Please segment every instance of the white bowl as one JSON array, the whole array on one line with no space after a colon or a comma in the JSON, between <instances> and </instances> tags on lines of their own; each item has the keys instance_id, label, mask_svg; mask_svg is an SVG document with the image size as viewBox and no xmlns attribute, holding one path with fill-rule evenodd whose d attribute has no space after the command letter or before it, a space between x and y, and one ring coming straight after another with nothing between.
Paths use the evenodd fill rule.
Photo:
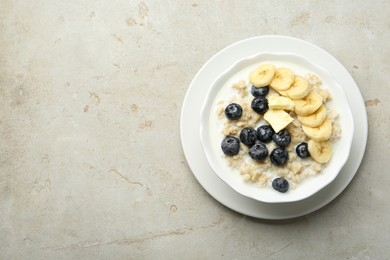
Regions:
<instances>
[{"instance_id":1,"label":"white bowl","mask_svg":"<svg viewBox=\"0 0 390 260\"><path fill-rule=\"evenodd\" d=\"M332 182L338 174L348 159L352 142L353 132L353 117L344 92L333 76L323 69L309 61L303 57L292 53L260 53L260 54L240 60L232 66L224 73L217 78L211 86L201 111L200 137L202 145L209 163L216 175L237 192L247 197L260 201L270 203L281 203L297 201L304 199L314 194ZM221 149L220 145L224 137L221 132L222 126L222 120L218 119L216 114L217 104L217 100L226 100L232 93L231 88L232 84L240 80L247 80L249 72L255 69L260 63L270 63L280 67L287 67L293 70L295 74L302 75L309 73L313 73L319 77L332 96L332 101L327 102L327 107L331 108L339 113L338 119L341 129L341 138L337 140L333 145L333 153L331 159L321 173L314 176L310 176L297 185L296 189L290 189L285 193L276 192L269 184L267 187L260 187L251 183L245 182L239 172L229 167L226 159Z\"/></svg>"}]
</instances>

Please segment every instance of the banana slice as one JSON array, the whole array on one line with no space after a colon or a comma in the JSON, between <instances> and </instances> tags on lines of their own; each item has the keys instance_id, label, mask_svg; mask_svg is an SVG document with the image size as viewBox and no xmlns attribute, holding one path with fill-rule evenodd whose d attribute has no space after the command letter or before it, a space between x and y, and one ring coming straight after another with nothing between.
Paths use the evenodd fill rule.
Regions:
<instances>
[{"instance_id":1,"label":"banana slice","mask_svg":"<svg viewBox=\"0 0 390 260\"><path fill-rule=\"evenodd\" d=\"M308 116L297 116L298 121L303 125L310 127L317 127L321 125L324 121L326 119L327 113L326 107L323 104L319 109L312 114Z\"/></svg>"},{"instance_id":2,"label":"banana slice","mask_svg":"<svg viewBox=\"0 0 390 260\"><path fill-rule=\"evenodd\" d=\"M251 72L249 75L249 79L250 83L256 87L261 87L268 86L274 77L275 73L275 66L271 64L262 64L261 66L256 69L256 70Z\"/></svg>"},{"instance_id":3,"label":"banana slice","mask_svg":"<svg viewBox=\"0 0 390 260\"><path fill-rule=\"evenodd\" d=\"M290 69L284 68L279 68L277 69L276 70L275 75L273 79L270 84L270 86L274 89L278 91L282 91L288 89L293 84L294 80L294 74Z\"/></svg>"},{"instance_id":4,"label":"banana slice","mask_svg":"<svg viewBox=\"0 0 390 260\"><path fill-rule=\"evenodd\" d=\"M300 99L304 97L309 94L310 89L310 85L309 85L307 80L299 76L295 76L293 84L292 83L291 87L284 91L286 95L292 99Z\"/></svg>"},{"instance_id":5,"label":"banana slice","mask_svg":"<svg viewBox=\"0 0 390 260\"><path fill-rule=\"evenodd\" d=\"M302 129L306 136L316 141L325 141L330 139L332 132L332 124L329 119L326 118L322 124L320 126L316 127L310 127L303 125L302 124Z\"/></svg>"},{"instance_id":6,"label":"banana slice","mask_svg":"<svg viewBox=\"0 0 390 260\"><path fill-rule=\"evenodd\" d=\"M293 100L295 104L295 111L297 115L302 116L307 116L315 112L322 104L323 103L323 99L321 95L315 91L311 91L307 96L302 99L294 100Z\"/></svg>"},{"instance_id":7,"label":"banana slice","mask_svg":"<svg viewBox=\"0 0 390 260\"><path fill-rule=\"evenodd\" d=\"M295 103L289 98L288 97L276 96L270 96L268 99L268 104L270 109L279 110L294 110Z\"/></svg>"},{"instance_id":8,"label":"banana slice","mask_svg":"<svg viewBox=\"0 0 390 260\"><path fill-rule=\"evenodd\" d=\"M288 113L283 110L275 110L269 109L264 115L264 119L270 124L276 133L283 129L294 120Z\"/></svg>"},{"instance_id":9,"label":"banana slice","mask_svg":"<svg viewBox=\"0 0 390 260\"><path fill-rule=\"evenodd\" d=\"M281 91L276 91L281 95L287 97L289 96L286 94L286 91L280 90Z\"/></svg>"},{"instance_id":10,"label":"banana slice","mask_svg":"<svg viewBox=\"0 0 390 260\"><path fill-rule=\"evenodd\" d=\"M330 160L332 153L332 146L330 141L317 142L311 139L308 143L308 149L311 156L316 162L321 163L326 163Z\"/></svg>"}]
</instances>

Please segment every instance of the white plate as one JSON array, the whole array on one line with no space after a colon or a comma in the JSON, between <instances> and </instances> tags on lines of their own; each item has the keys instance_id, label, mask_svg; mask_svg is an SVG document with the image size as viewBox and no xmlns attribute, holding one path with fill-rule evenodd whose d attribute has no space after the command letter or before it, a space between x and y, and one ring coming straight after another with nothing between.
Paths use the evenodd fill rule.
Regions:
<instances>
[{"instance_id":1,"label":"white plate","mask_svg":"<svg viewBox=\"0 0 390 260\"><path fill-rule=\"evenodd\" d=\"M353 134L353 119L346 96L343 90L332 75L322 68L306 59L302 56L291 53L267 53L263 52L252 56L241 59L230 67L227 71L217 77L209 90L202 107L200 123L200 137L206 156L211 167L220 178L236 191L241 194L259 201L271 203L291 202L304 199L312 195L320 190L334 180L348 159L352 142ZM271 178L268 183L267 187L261 187L244 181L238 170L233 170L229 165L220 147L220 143L224 136L221 132L223 124L216 114L217 108L220 106L216 103L221 100L228 100L237 92L232 89L232 85L240 80L246 80L249 73L257 68L262 63L269 63L279 67L286 67L292 69L293 72L299 75L315 74L321 79L323 87L329 91L333 99L325 104L330 108L339 113L338 121L342 130L341 138L333 144L333 150L332 159L322 171L321 173L307 178L297 185L296 189L290 189L285 193L278 192L271 188L271 180L275 177L275 173L269 172ZM247 97L247 103L254 97Z\"/></svg>"},{"instance_id":2,"label":"white plate","mask_svg":"<svg viewBox=\"0 0 390 260\"><path fill-rule=\"evenodd\" d=\"M181 114L180 130L183 150L189 166L197 179L207 192L219 202L233 210L249 216L266 219L286 219L301 216L312 212L326 205L340 194L350 182L354 176L363 158L367 140L367 120L366 111L362 97L357 85L343 65L327 52L312 44L296 38L281 36L261 36L242 40L222 50L205 63L196 75L191 83L184 99ZM334 181L311 197L296 202L275 204L259 202L239 194L232 189L218 177L211 168L203 151L199 136L200 126L200 118L193 115L199 115L200 107L206 97L208 90L216 78L233 64L244 57L251 56L261 52L288 52L303 56L317 64L332 74L347 94L347 98L353 114L354 130L351 152L347 162Z\"/></svg>"}]
</instances>

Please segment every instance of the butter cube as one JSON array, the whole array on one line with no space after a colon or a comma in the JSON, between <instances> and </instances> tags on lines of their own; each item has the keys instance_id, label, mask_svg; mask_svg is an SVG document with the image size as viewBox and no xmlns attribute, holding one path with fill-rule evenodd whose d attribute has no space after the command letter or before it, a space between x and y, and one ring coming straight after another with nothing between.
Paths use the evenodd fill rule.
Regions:
<instances>
[{"instance_id":1,"label":"butter cube","mask_svg":"<svg viewBox=\"0 0 390 260\"><path fill-rule=\"evenodd\" d=\"M269 109L264 115L264 119L270 124L276 133L288 126L294 119L286 112L283 110L277 110Z\"/></svg>"},{"instance_id":2,"label":"butter cube","mask_svg":"<svg viewBox=\"0 0 390 260\"><path fill-rule=\"evenodd\" d=\"M275 110L288 110L293 111L295 106L295 104L290 98L281 96L270 96L268 99L269 108Z\"/></svg>"}]
</instances>

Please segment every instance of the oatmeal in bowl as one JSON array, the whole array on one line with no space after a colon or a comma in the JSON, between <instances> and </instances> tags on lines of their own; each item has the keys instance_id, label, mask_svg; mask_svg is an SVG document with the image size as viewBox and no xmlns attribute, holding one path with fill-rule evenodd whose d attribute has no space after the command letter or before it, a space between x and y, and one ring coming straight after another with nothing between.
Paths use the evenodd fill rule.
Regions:
<instances>
[{"instance_id":1,"label":"oatmeal in bowl","mask_svg":"<svg viewBox=\"0 0 390 260\"><path fill-rule=\"evenodd\" d=\"M242 195L261 201L273 203L297 201L309 197L334 180L348 158L353 135L353 121L346 97L342 89L330 74L300 56L292 54L276 54L266 53L242 60L235 64L214 82L203 106L201 114L201 141L208 160L215 173L231 187Z\"/></svg>"}]
</instances>

